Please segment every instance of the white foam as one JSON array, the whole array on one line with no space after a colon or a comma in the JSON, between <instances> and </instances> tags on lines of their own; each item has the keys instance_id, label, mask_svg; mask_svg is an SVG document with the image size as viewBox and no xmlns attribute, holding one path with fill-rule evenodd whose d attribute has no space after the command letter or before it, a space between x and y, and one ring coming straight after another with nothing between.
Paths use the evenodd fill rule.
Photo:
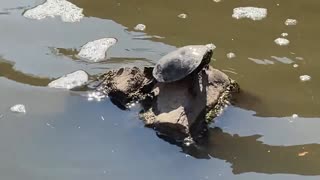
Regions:
<instances>
[{"instance_id":1,"label":"white foam","mask_svg":"<svg viewBox=\"0 0 320 180\"><path fill-rule=\"evenodd\" d=\"M102 38L104 39L100 39L93 41L87 43L83 46L78 54L79 57L95 62L96 62L107 59L106 58L106 54L107 50L117 42L117 39L113 38Z\"/></svg>"},{"instance_id":2,"label":"white foam","mask_svg":"<svg viewBox=\"0 0 320 180\"><path fill-rule=\"evenodd\" d=\"M274 40L275 43L281 46L285 46L289 45L290 41L288 39L282 38L278 38Z\"/></svg>"},{"instance_id":3,"label":"white foam","mask_svg":"<svg viewBox=\"0 0 320 180\"><path fill-rule=\"evenodd\" d=\"M237 19L248 18L254 20L261 20L267 16L267 10L266 8L250 7L238 7L233 9L233 13L232 17Z\"/></svg>"},{"instance_id":4,"label":"white foam","mask_svg":"<svg viewBox=\"0 0 320 180\"><path fill-rule=\"evenodd\" d=\"M48 87L55 88L69 89L73 89L73 88L82 86L86 84L87 81L88 83L89 78L88 74L84 71L83 70L79 70L74 72L63 76L58 79L57 79L53 81L48 84Z\"/></svg>"},{"instance_id":5,"label":"white foam","mask_svg":"<svg viewBox=\"0 0 320 180\"><path fill-rule=\"evenodd\" d=\"M179 14L178 17L183 19L187 18L187 14L183 13L181 14Z\"/></svg>"},{"instance_id":6,"label":"white foam","mask_svg":"<svg viewBox=\"0 0 320 180\"><path fill-rule=\"evenodd\" d=\"M310 81L311 80L311 76L307 75L301 75L300 78L301 81L305 82L306 81Z\"/></svg>"},{"instance_id":7,"label":"white foam","mask_svg":"<svg viewBox=\"0 0 320 180\"><path fill-rule=\"evenodd\" d=\"M290 26L296 25L298 22L296 19L288 19L285 21L285 25Z\"/></svg>"},{"instance_id":8,"label":"white foam","mask_svg":"<svg viewBox=\"0 0 320 180\"><path fill-rule=\"evenodd\" d=\"M227 58L230 59L235 58L236 57L235 53L231 52L227 54Z\"/></svg>"},{"instance_id":9,"label":"white foam","mask_svg":"<svg viewBox=\"0 0 320 180\"><path fill-rule=\"evenodd\" d=\"M43 4L39 5L34 8L27 10L23 15L24 17L32 19L39 20L43 19L47 17L51 17L60 16L63 22L77 22L81 20L84 16L82 12L83 12L83 9L78 7L75 5L65 0L48 0Z\"/></svg>"},{"instance_id":10,"label":"white foam","mask_svg":"<svg viewBox=\"0 0 320 180\"><path fill-rule=\"evenodd\" d=\"M284 37L288 36L288 33L282 33L281 36Z\"/></svg>"},{"instance_id":11,"label":"white foam","mask_svg":"<svg viewBox=\"0 0 320 180\"><path fill-rule=\"evenodd\" d=\"M134 28L134 30L140 31L144 31L146 29L146 25L142 24L137 24Z\"/></svg>"},{"instance_id":12,"label":"white foam","mask_svg":"<svg viewBox=\"0 0 320 180\"><path fill-rule=\"evenodd\" d=\"M13 106L9 109L13 112L20 113L26 113L26 110L25 105L21 104L18 104Z\"/></svg>"}]
</instances>

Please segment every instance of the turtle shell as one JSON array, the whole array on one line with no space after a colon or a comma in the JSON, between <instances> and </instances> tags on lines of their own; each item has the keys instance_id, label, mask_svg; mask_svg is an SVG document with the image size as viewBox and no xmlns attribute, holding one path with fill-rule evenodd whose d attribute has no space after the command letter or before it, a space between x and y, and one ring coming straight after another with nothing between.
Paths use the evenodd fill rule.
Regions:
<instances>
[{"instance_id":1,"label":"turtle shell","mask_svg":"<svg viewBox=\"0 0 320 180\"><path fill-rule=\"evenodd\" d=\"M212 51L215 47L212 43L207 45L191 45L182 47L164 56L158 61L153 70L153 75L155 79L159 82L172 82L180 80L184 78L194 71L202 62L206 54Z\"/></svg>"}]
</instances>

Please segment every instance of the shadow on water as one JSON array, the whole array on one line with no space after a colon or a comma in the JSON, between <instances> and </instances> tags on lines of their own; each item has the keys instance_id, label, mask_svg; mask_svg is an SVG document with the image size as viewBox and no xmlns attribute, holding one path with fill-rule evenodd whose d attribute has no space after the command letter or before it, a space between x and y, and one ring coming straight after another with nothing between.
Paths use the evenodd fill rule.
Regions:
<instances>
[{"instance_id":1,"label":"shadow on water","mask_svg":"<svg viewBox=\"0 0 320 180\"><path fill-rule=\"evenodd\" d=\"M14 64L8 61L4 60L0 58L0 77L4 77L11 80L21 83L36 86L47 86L51 79L48 78L38 77L31 75L26 74L22 72L18 71L14 69Z\"/></svg>"},{"instance_id":2,"label":"shadow on water","mask_svg":"<svg viewBox=\"0 0 320 180\"><path fill-rule=\"evenodd\" d=\"M219 128L210 128L208 132L208 136L201 141L199 145L185 146L163 136L159 135L157 136L170 143L178 146L182 148L182 152L188 154L197 159L206 159L217 158L230 163L234 174L239 174L251 172L270 174L285 174L283 173L302 175L320 175L320 144L311 144L288 146L274 146L265 144L257 139L263 136L259 135L246 136L241 137L236 134L232 135L224 132Z\"/></svg>"}]
</instances>

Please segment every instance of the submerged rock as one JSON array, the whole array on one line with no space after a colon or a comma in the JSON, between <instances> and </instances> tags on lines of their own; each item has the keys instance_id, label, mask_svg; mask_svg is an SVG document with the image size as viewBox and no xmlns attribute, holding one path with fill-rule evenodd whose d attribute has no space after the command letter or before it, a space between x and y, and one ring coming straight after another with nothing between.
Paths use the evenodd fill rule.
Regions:
<instances>
[{"instance_id":1,"label":"submerged rock","mask_svg":"<svg viewBox=\"0 0 320 180\"><path fill-rule=\"evenodd\" d=\"M233 9L233 13L232 17L237 19L248 18L254 20L261 20L267 16L267 9L263 8L253 7L238 7Z\"/></svg>"},{"instance_id":2,"label":"submerged rock","mask_svg":"<svg viewBox=\"0 0 320 180\"><path fill-rule=\"evenodd\" d=\"M117 42L117 39L113 38L102 38L104 39L100 39L90 42L87 43L83 46L78 54L79 57L95 62L96 62L107 59L106 58L106 54L107 50Z\"/></svg>"},{"instance_id":3,"label":"submerged rock","mask_svg":"<svg viewBox=\"0 0 320 180\"><path fill-rule=\"evenodd\" d=\"M71 89L85 85L88 82L89 78L88 74L84 71L83 70L79 70L74 72L63 76L58 79L57 79L53 81L48 84L48 87L54 88Z\"/></svg>"},{"instance_id":4,"label":"submerged rock","mask_svg":"<svg viewBox=\"0 0 320 180\"><path fill-rule=\"evenodd\" d=\"M39 20L43 19L47 17L51 17L60 16L63 22L75 22L79 21L84 17L83 13L83 9L78 7L75 5L65 0L48 0L43 4L39 5L32 9L27 10L23 15L23 16L27 18Z\"/></svg>"},{"instance_id":5,"label":"submerged rock","mask_svg":"<svg viewBox=\"0 0 320 180\"><path fill-rule=\"evenodd\" d=\"M26 110L25 105L21 104L18 104L13 106L9 109L13 112L18 113L26 113Z\"/></svg>"}]
</instances>

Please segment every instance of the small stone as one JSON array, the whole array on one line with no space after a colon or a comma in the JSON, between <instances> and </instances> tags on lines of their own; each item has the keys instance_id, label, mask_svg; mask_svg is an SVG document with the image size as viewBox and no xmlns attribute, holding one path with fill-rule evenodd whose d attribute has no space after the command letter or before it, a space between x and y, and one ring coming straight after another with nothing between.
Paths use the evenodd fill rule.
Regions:
<instances>
[{"instance_id":1,"label":"small stone","mask_svg":"<svg viewBox=\"0 0 320 180\"><path fill-rule=\"evenodd\" d=\"M135 26L134 29L135 30L140 31L144 31L146 29L146 25L143 24L139 24Z\"/></svg>"},{"instance_id":2,"label":"small stone","mask_svg":"<svg viewBox=\"0 0 320 180\"><path fill-rule=\"evenodd\" d=\"M290 42L290 41L284 38L278 38L274 40L275 43L280 46L287 46Z\"/></svg>"},{"instance_id":3,"label":"small stone","mask_svg":"<svg viewBox=\"0 0 320 180\"><path fill-rule=\"evenodd\" d=\"M296 25L298 22L296 19L288 19L285 21L285 25L290 26Z\"/></svg>"},{"instance_id":4,"label":"small stone","mask_svg":"<svg viewBox=\"0 0 320 180\"><path fill-rule=\"evenodd\" d=\"M254 20L262 20L262 19L266 18L267 14L267 9L263 8L253 7L238 7L233 9L233 13L232 17L236 19L248 18Z\"/></svg>"},{"instance_id":5,"label":"small stone","mask_svg":"<svg viewBox=\"0 0 320 180\"><path fill-rule=\"evenodd\" d=\"M9 109L13 112L20 113L26 113L26 109L24 105L22 104L18 104L13 106Z\"/></svg>"},{"instance_id":6,"label":"small stone","mask_svg":"<svg viewBox=\"0 0 320 180\"><path fill-rule=\"evenodd\" d=\"M83 13L83 9L78 7L75 5L65 0L47 0L46 2L33 8L26 11L23 15L25 17L31 19L39 20L43 19L47 17L51 17L60 16L63 22L75 22L79 21L84 17Z\"/></svg>"},{"instance_id":7,"label":"small stone","mask_svg":"<svg viewBox=\"0 0 320 180\"><path fill-rule=\"evenodd\" d=\"M179 14L178 17L183 19L187 18L187 14L181 13L183 14Z\"/></svg>"},{"instance_id":8,"label":"small stone","mask_svg":"<svg viewBox=\"0 0 320 180\"><path fill-rule=\"evenodd\" d=\"M230 59L235 58L237 56L233 53L231 52L227 54L227 58Z\"/></svg>"},{"instance_id":9,"label":"small stone","mask_svg":"<svg viewBox=\"0 0 320 180\"><path fill-rule=\"evenodd\" d=\"M101 61L106 59L106 53L110 47L111 47L117 43L117 39L113 38L103 38L101 39L95 40L87 43L83 46L78 54L79 57L95 62Z\"/></svg>"},{"instance_id":10,"label":"small stone","mask_svg":"<svg viewBox=\"0 0 320 180\"><path fill-rule=\"evenodd\" d=\"M281 36L283 37L287 37L288 35L288 33L282 33Z\"/></svg>"},{"instance_id":11,"label":"small stone","mask_svg":"<svg viewBox=\"0 0 320 180\"><path fill-rule=\"evenodd\" d=\"M53 88L69 89L73 89L73 88L82 86L86 84L88 82L89 78L88 74L84 71L80 70L74 72L63 76L58 79L57 79L53 81L48 84L48 87Z\"/></svg>"},{"instance_id":12,"label":"small stone","mask_svg":"<svg viewBox=\"0 0 320 180\"><path fill-rule=\"evenodd\" d=\"M306 81L310 81L311 80L311 76L307 75L301 75L300 78L301 81L305 82Z\"/></svg>"}]
</instances>

